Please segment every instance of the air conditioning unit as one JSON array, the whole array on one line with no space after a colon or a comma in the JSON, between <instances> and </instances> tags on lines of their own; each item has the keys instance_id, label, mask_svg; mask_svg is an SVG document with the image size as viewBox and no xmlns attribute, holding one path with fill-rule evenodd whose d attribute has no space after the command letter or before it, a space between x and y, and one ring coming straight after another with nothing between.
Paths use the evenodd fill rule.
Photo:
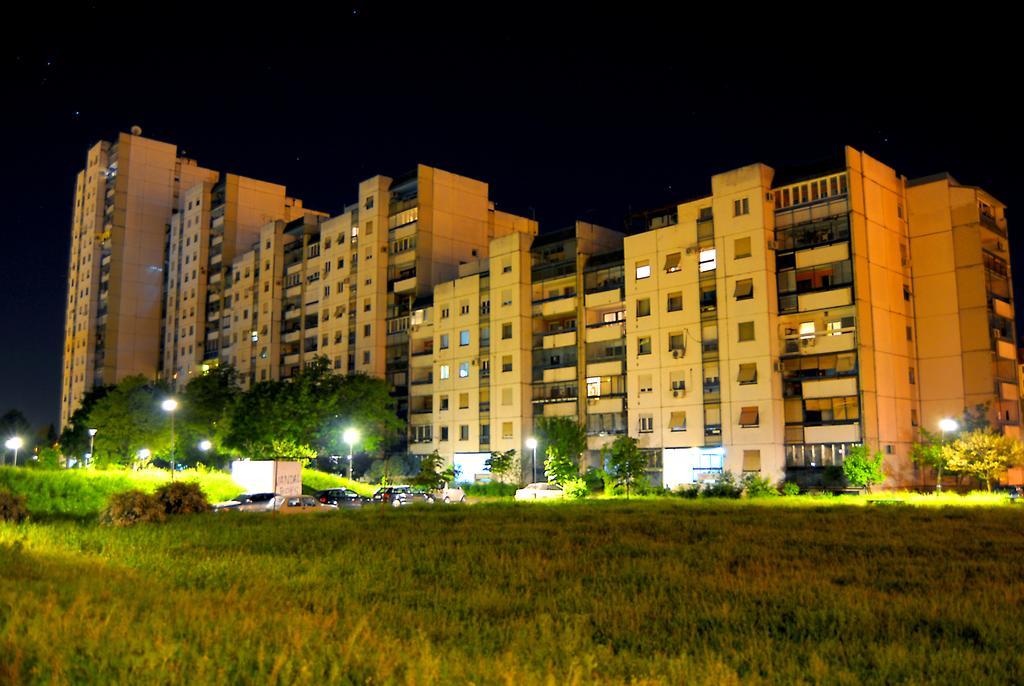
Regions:
<instances>
[{"instance_id":1,"label":"air conditioning unit","mask_svg":"<svg viewBox=\"0 0 1024 686\"><path fill-rule=\"evenodd\" d=\"M673 390L673 397L677 397L676 398L680 397L680 392L679 390L675 390L674 392Z\"/></svg>"},{"instance_id":2,"label":"air conditioning unit","mask_svg":"<svg viewBox=\"0 0 1024 686\"><path fill-rule=\"evenodd\" d=\"M677 349L672 350L673 358L679 358L681 353L681 351Z\"/></svg>"}]
</instances>

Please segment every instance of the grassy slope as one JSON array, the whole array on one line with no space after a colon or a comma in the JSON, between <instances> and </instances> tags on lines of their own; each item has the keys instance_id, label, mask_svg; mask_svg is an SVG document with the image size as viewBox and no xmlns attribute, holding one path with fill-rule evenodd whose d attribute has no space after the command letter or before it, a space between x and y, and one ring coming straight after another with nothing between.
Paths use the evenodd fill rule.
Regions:
<instances>
[{"instance_id":1,"label":"grassy slope","mask_svg":"<svg viewBox=\"0 0 1024 686\"><path fill-rule=\"evenodd\" d=\"M511 505L387 508L291 517L202 515L119 531L69 521L0 527L0 682L111 683L364 683L560 683L636 680L643 683L894 683L1010 683L1024 670L1020 559L1024 553L1024 508L754 507L736 503L695 503L676 500L547 506Z\"/></svg>"},{"instance_id":2,"label":"grassy slope","mask_svg":"<svg viewBox=\"0 0 1024 686\"><path fill-rule=\"evenodd\" d=\"M337 475L309 469L302 469L302 481L304 489L315 491L331 488L343 487L348 488L363 496L372 496L379 486L372 484L368 484L348 479Z\"/></svg>"}]
</instances>

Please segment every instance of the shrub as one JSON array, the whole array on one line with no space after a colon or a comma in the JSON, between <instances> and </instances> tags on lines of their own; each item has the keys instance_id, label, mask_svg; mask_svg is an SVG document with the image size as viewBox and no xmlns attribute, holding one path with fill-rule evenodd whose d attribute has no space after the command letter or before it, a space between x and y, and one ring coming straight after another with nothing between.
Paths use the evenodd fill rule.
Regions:
<instances>
[{"instance_id":1,"label":"shrub","mask_svg":"<svg viewBox=\"0 0 1024 686\"><path fill-rule=\"evenodd\" d=\"M781 489L782 495L787 496L795 496L800 494L800 488L798 484L794 482L788 481L790 482L784 482Z\"/></svg>"},{"instance_id":2,"label":"shrub","mask_svg":"<svg viewBox=\"0 0 1024 686\"><path fill-rule=\"evenodd\" d=\"M113 495L101 515L101 521L106 524L123 527L132 525L136 523L155 522L163 522L166 518L163 504L154 496L138 490L131 490Z\"/></svg>"},{"instance_id":3,"label":"shrub","mask_svg":"<svg viewBox=\"0 0 1024 686\"><path fill-rule=\"evenodd\" d=\"M162 506L166 514L187 514L204 512L209 509L209 504L206 496L201 489L198 483L192 482L175 481L159 487L155 492L155 496Z\"/></svg>"},{"instance_id":4,"label":"shrub","mask_svg":"<svg viewBox=\"0 0 1024 686\"><path fill-rule=\"evenodd\" d=\"M731 498L738 498L742 495L743 489L742 485L737 484L736 479L730 471L723 471L719 478L713 484L705 485L702 491L702 495L706 497Z\"/></svg>"},{"instance_id":5,"label":"shrub","mask_svg":"<svg viewBox=\"0 0 1024 686\"><path fill-rule=\"evenodd\" d=\"M767 478L762 478L752 472L743 476L741 483L742 487L749 498L771 497L780 495L776 489Z\"/></svg>"},{"instance_id":6,"label":"shrub","mask_svg":"<svg viewBox=\"0 0 1024 686\"><path fill-rule=\"evenodd\" d=\"M701 490L700 485L693 484L691 485L680 485L675 489L674 493L679 496L685 499L697 499Z\"/></svg>"},{"instance_id":7,"label":"shrub","mask_svg":"<svg viewBox=\"0 0 1024 686\"><path fill-rule=\"evenodd\" d=\"M562 485L564 492L566 498L576 500L586 498L589 494L589 490L585 481L583 478L578 477L573 479L567 479Z\"/></svg>"},{"instance_id":8,"label":"shrub","mask_svg":"<svg viewBox=\"0 0 1024 686\"><path fill-rule=\"evenodd\" d=\"M25 498L7 490L0 489L0 521L7 521L17 523L24 521L28 515Z\"/></svg>"},{"instance_id":9,"label":"shrub","mask_svg":"<svg viewBox=\"0 0 1024 686\"><path fill-rule=\"evenodd\" d=\"M605 470L598 468L589 469L583 476L589 490L593 493L602 493L611 494L613 491L614 478L609 475Z\"/></svg>"},{"instance_id":10,"label":"shrub","mask_svg":"<svg viewBox=\"0 0 1024 686\"><path fill-rule=\"evenodd\" d=\"M476 484L465 484L461 486L464 492L468 496L507 497L513 497L518 487L514 484L503 483L495 481L495 482Z\"/></svg>"}]
</instances>

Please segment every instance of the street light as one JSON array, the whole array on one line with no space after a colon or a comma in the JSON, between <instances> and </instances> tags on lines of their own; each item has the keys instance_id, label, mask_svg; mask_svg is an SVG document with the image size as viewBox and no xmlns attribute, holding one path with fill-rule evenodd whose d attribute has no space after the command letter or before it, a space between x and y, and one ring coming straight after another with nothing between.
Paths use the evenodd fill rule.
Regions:
<instances>
[{"instance_id":1,"label":"street light","mask_svg":"<svg viewBox=\"0 0 1024 686\"><path fill-rule=\"evenodd\" d=\"M200 442L198 447L204 452L209 451L212 447L212 443L209 439L205 439Z\"/></svg>"},{"instance_id":2,"label":"street light","mask_svg":"<svg viewBox=\"0 0 1024 686\"><path fill-rule=\"evenodd\" d=\"M958 422L951 418L944 418L939 421L939 427L942 434L943 443L947 442L947 434L957 431L959 427ZM937 479L936 487L936 491L942 491L942 483Z\"/></svg>"},{"instance_id":3,"label":"street light","mask_svg":"<svg viewBox=\"0 0 1024 686\"><path fill-rule=\"evenodd\" d=\"M98 430L95 428L89 428L88 433L90 437L90 447L89 452L85 461L87 467L92 460L94 452L94 438Z\"/></svg>"},{"instance_id":4,"label":"street light","mask_svg":"<svg viewBox=\"0 0 1024 686\"><path fill-rule=\"evenodd\" d=\"M171 457L170 461L171 473L171 480L174 481L174 474L175 464L174 460L175 450L175 435L174 424L175 412L178 407L178 401L172 398L167 398L161 404L162 409L170 414L171 422Z\"/></svg>"},{"instance_id":5,"label":"street light","mask_svg":"<svg viewBox=\"0 0 1024 686\"><path fill-rule=\"evenodd\" d=\"M151 455L151 451L147 448L142 448L137 451L137 456L140 460L144 460L148 459Z\"/></svg>"},{"instance_id":6,"label":"street light","mask_svg":"<svg viewBox=\"0 0 1024 686\"><path fill-rule=\"evenodd\" d=\"M536 452L538 444L537 439L533 437L529 437L526 441L526 447L532 450L532 478L531 482L536 482Z\"/></svg>"},{"instance_id":7,"label":"street light","mask_svg":"<svg viewBox=\"0 0 1024 686\"><path fill-rule=\"evenodd\" d=\"M349 428L344 431L343 437L344 442L348 444L349 448L348 461L348 477L351 481L352 475L353 446L359 439L359 432L354 428Z\"/></svg>"},{"instance_id":8,"label":"street light","mask_svg":"<svg viewBox=\"0 0 1024 686\"><path fill-rule=\"evenodd\" d=\"M14 458L13 465L17 467L17 457L18 451L23 445L23 441L21 437L17 436L12 436L5 443L5 447L9 450L14 450Z\"/></svg>"}]
</instances>

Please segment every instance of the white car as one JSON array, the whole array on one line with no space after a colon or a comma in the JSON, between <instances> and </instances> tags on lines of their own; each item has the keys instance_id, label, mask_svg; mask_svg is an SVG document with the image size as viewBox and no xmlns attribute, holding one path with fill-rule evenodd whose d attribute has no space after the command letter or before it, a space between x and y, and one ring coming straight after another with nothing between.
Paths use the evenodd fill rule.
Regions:
<instances>
[{"instance_id":1,"label":"white car","mask_svg":"<svg viewBox=\"0 0 1024 686\"><path fill-rule=\"evenodd\" d=\"M515 494L514 499L518 501L547 500L552 499L561 499L564 494L563 489L556 484L543 482L532 483L523 488L517 490Z\"/></svg>"}]
</instances>

